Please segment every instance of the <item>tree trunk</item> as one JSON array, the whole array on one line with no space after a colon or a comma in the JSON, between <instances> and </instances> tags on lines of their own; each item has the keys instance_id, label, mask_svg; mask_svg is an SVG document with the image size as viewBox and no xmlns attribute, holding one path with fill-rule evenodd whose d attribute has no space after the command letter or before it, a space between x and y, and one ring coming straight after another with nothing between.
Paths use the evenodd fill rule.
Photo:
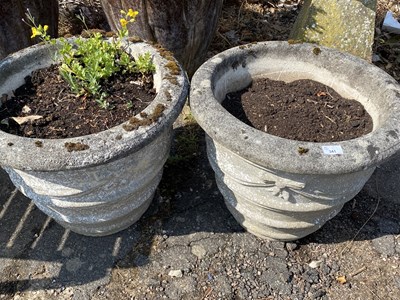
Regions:
<instances>
[{"instance_id":1,"label":"tree trunk","mask_svg":"<svg viewBox=\"0 0 400 300\"><path fill-rule=\"evenodd\" d=\"M376 8L377 0L306 0L292 30L290 38L295 40L316 43L350 53L370 61L372 53L372 46L374 37Z\"/></svg>"},{"instance_id":2,"label":"tree trunk","mask_svg":"<svg viewBox=\"0 0 400 300\"><path fill-rule=\"evenodd\" d=\"M112 30L118 29L121 16L120 10L122 9L126 11L131 8L140 12L135 22L130 24L129 30L131 36L137 36L144 40L158 43L172 52L188 73L190 77L200 65L204 62L209 45L214 35L222 8L223 0L117 0L101 0L102 5Z\"/></svg>"},{"instance_id":3,"label":"tree trunk","mask_svg":"<svg viewBox=\"0 0 400 300\"><path fill-rule=\"evenodd\" d=\"M48 25L50 35L54 37L57 35L58 23L58 0L6 0L0 0L0 59L11 53L34 44L38 40L32 40L30 37L32 33L28 25L23 22L22 18L26 19L25 12L29 9L37 24Z\"/></svg>"}]
</instances>

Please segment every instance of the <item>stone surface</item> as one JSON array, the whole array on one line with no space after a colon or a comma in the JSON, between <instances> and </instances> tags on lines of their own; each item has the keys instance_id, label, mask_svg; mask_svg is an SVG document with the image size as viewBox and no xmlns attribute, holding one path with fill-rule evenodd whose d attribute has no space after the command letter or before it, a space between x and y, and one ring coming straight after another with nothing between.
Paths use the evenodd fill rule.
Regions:
<instances>
[{"instance_id":1,"label":"stone surface","mask_svg":"<svg viewBox=\"0 0 400 300\"><path fill-rule=\"evenodd\" d=\"M193 254L199 259L205 258L203 257L205 256L207 252L206 251L202 245L193 245L191 249L192 254Z\"/></svg>"},{"instance_id":2,"label":"stone surface","mask_svg":"<svg viewBox=\"0 0 400 300\"><path fill-rule=\"evenodd\" d=\"M155 99L144 111L150 115L157 104L163 104L166 108L160 120L152 124L133 131L125 131L121 125L99 133L76 138L64 139L42 139L43 147L36 147L33 140L5 133L0 131L0 164L8 173L10 178L22 193L34 201L39 208L63 226L81 234L94 236L112 234L127 227L136 222L149 206L162 175L163 166L169 155L173 123L179 114L184 104L188 90L188 82L183 71L173 77L177 81L162 79L170 75L171 70L165 66L168 62L155 48L143 43L130 43L127 50L137 55L146 52L151 53L157 70L154 76L154 84L158 93ZM51 45L32 47L12 55L0 62L0 94L7 94L19 86L24 77L37 68L53 63ZM68 152L65 146L67 142L89 145L87 150Z\"/></svg>"},{"instance_id":3,"label":"stone surface","mask_svg":"<svg viewBox=\"0 0 400 300\"><path fill-rule=\"evenodd\" d=\"M290 37L291 39L314 43L344 51L368 60L371 60L373 42L375 30L376 0L306 0L292 30Z\"/></svg>"},{"instance_id":4,"label":"stone surface","mask_svg":"<svg viewBox=\"0 0 400 300\"><path fill-rule=\"evenodd\" d=\"M388 256L391 256L395 254L395 250L396 245L395 243L395 239L393 235L386 235L379 237L372 240L372 243L375 250L381 254Z\"/></svg>"},{"instance_id":5,"label":"stone surface","mask_svg":"<svg viewBox=\"0 0 400 300\"><path fill-rule=\"evenodd\" d=\"M182 270L172 270L170 271L169 271L168 275L172 277L183 277L183 273Z\"/></svg>"},{"instance_id":6,"label":"stone surface","mask_svg":"<svg viewBox=\"0 0 400 300\"><path fill-rule=\"evenodd\" d=\"M399 148L400 87L396 81L381 70L358 58L325 47L318 48L309 44L292 44L285 42L265 42L234 48L217 55L204 64L196 73L192 80L190 102L194 116L207 135L207 151L209 160L216 174L217 183L229 209L239 223L251 232L261 237L282 240L293 240L305 236L318 229L328 220L337 214L345 203L354 197L360 191L375 169L376 165L393 156ZM324 152L321 146L330 146L330 143L311 143L279 138L257 130L241 122L228 113L219 103L225 99L226 93L239 90L247 86L255 76L261 76L288 81L299 79L312 79L331 87L344 97L355 99L362 103L373 119L374 129L372 133L356 139L333 143L342 149L343 154L334 155ZM300 155L298 151L301 147L309 150L306 155Z\"/></svg>"}]
</instances>

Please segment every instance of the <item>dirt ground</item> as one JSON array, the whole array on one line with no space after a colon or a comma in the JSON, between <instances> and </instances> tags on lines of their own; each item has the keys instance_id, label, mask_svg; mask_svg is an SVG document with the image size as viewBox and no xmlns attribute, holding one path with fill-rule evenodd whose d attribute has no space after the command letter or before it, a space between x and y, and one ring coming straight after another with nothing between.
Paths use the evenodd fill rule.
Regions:
<instances>
[{"instance_id":1,"label":"dirt ground","mask_svg":"<svg viewBox=\"0 0 400 300\"><path fill-rule=\"evenodd\" d=\"M194 121L186 107L175 128L175 144L156 197L150 209L139 222L126 231L113 237L92 239L66 234L61 227L30 206L30 201L14 190L7 179L0 189L0 299L259 299L360 299L389 300L400 299L400 199L396 180L390 181L385 176L400 168L399 162L378 169L366 186L354 199L347 203L339 214L314 234L293 243L272 242L261 240L244 231L230 215L216 186L213 173L207 161L203 133ZM265 40L286 40L298 12L299 1L269 1L231 0L226 2L217 34L211 46L209 56L242 43ZM380 0L379 4L374 52L376 64L400 81L400 44L396 37L380 31L383 14L389 9L400 15L399 1ZM21 229L17 221L25 218L24 209L29 209L35 217L26 217L27 225ZM52 245L65 235L69 238L57 247ZM122 250L115 254L115 245L119 239ZM13 232L18 232L23 237L15 240ZM15 207L15 212L6 211L6 207Z\"/></svg>"}]
</instances>

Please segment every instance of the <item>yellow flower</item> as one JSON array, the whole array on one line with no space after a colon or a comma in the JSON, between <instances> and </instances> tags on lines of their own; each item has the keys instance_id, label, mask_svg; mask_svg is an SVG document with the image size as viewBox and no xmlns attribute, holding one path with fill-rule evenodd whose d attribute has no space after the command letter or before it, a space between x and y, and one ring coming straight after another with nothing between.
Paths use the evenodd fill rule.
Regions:
<instances>
[{"instance_id":1,"label":"yellow flower","mask_svg":"<svg viewBox=\"0 0 400 300\"><path fill-rule=\"evenodd\" d=\"M48 29L48 25L44 25L43 29L45 33Z\"/></svg>"},{"instance_id":2,"label":"yellow flower","mask_svg":"<svg viewBox=\"0 0 400 300\"><path fill-rule=\"evenodd\" d=\"M122 18L121 17L120 22L121 26L124 28L127 26L128 22L126 19Z\"/></svg>"},{"instance_id":3,"label":"yellow flower","mask_svg":"<svg viewBox=\"0 0 400 300\"><path fill-rule=\"evenodd\" d=\"M135 18L138 14L139 12L138 11L134 11L131 9L129 9L127 15L128 16L132 18Z\"/></svg>"},{"instance_id":4,"label":"yellow flower","mask_svg":"<svg viewBox=\"0 0 400 300\"><path fill-rule=\"evenodd\" d=\"M37 29L38 28L32 27L31 30L32 30L32 34L31 38L33 38L41 34L40 33Z\"/></svg>"}]
</instances>

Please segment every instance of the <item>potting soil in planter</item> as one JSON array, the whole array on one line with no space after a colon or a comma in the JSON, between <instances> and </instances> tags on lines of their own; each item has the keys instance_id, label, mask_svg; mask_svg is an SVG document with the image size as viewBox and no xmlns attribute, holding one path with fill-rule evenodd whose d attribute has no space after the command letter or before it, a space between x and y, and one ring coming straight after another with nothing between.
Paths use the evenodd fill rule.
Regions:
<instances>
[{"instance_id":1,"label":"potting soil in planter","mask_svg":"<svg viewBox=\"0 0 400 300\"><path fill-rule=\"evenodd\" d=\"M68 85L59 75L58 66L53 66L35 71L25 79L25 84L15 90L14 97L8 99L4 95L1 101L0 114L0 129L9 133L26 137L37 138L67 138L81 136L99 132L123 123L149 105L156 95L153 85L152 75L144 78L137 74L127 75L118 74L112 77L104 83L104 90L108 95L109 108L105 109L100 107L93 98L78 96L72 93ZM33 116L32 120L20 124L11 117L26 117Z\"/></svg>"},{"instance_id":2,"label":"potting soil in planter","mask_svg":"<svg viewBox=\"0 0 400 300\"><path fill-rule=\"evenodd\" d=\"M227 94L222 104L231 114L245 123L257 129L273 135L293 140L315 142L329 142L353 139L371 132L373 127L372 118L358 101L343 98L331 88L312 80L299 80L288 83L262 78L258 78L253 80L251 85L243 90Z\"/></svg>"}]
</instances>

